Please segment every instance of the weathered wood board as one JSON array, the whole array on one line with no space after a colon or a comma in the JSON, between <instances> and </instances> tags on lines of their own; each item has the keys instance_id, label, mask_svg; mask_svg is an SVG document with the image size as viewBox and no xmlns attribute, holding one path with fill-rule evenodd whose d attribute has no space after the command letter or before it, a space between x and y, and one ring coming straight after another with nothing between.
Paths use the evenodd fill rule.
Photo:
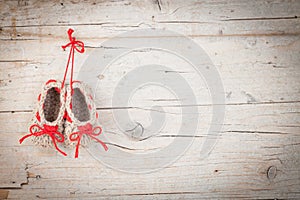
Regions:
<instances>
[{"instance_id":1,"label":"weathered wood board","mask_svg":"<svg viewBox=\"0 0 300 200\"><path fill-rule=\"evenodd\" d=\"M148 199L194 199L211 198L272 199L300 199L300 47L300 1L290 0L248 1L244 0L182 1L159 0L149 1L83 1L79 0L65 1L20 1L0 1L0 126L0 199ZM198 88L205 88L193 70L187 65L176 58L162 59L162 52L136 51L118 60L104 74L95 74L99 79L100 86L94 91L98 94L96 101L101 123L111 141L106 141L109 148L134 154L145 153L164 147L172 142L174 138L186 139L180 135L176 135L176 129L181 124L180 117L182 105L162 90L142 91L125 107L119 107L111 103L114 90L121 77L140 64L159 64L173 67L177 73L184 77L195 90L196 103L189 106L195 109L195 113L200 119L195 135L189 135L195 139L189 149L175 162L155 172L135 174L117 170L109 167L95 159L88 150L82 149L78 159L73 159L73 149L68 150L69 157L63 157L52 150L34 146L29 140L21 145L17 142L21 136L27 133L28 127L41 85L50 78L62 79L68 52L62 50L60 46L67 43L67 28L75 28L75 37L85 42L86 50L85 54L77 54L75 59L76 65L75 76L79 74L80 68L95 50L107 48L102 43L122 33L145 28L172 30L186 36L203 48L220 74L225 92L225 118L217 142L208 157L201 159L200 148L207 136L207 131L211 123L211 112L213 105L207 90ZM120 109L128 111L137 121L145 126L151 122L150 112L153 105L159 105L169 121L165 128L158 134L140 141L124 136L114 121L113 111Z\"/></svg>"}]
</instances>

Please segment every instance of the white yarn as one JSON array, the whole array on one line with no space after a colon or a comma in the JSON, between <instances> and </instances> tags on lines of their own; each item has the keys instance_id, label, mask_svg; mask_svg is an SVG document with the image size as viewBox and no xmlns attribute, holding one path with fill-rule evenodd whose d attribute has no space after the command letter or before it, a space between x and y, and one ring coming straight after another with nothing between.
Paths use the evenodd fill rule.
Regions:
<instances>
[{"instance_id":1,"label":"white yarn","mask_svg":"<svg viewBox=\"0 0 300 200\"><path fill-rule=\"evenodd\" d=\"M60 80L55 82L51 82L47 84L44 84L42 88L40 99L37 104L37 108L35 110L33 115L34 115L31 121L31 125L36 124L42 127L45 124L50 126L54 126L58 125L58 132L63 133L63 118L65 110L65 100L64 102L65 96L65 88L61 88L61 84ZM44 114L43 106L45 102L47 91L52 88L57 88L61 89L60 94L60 102L61 106L57 117L55 121L51 122L46 120ZM34 144L39 145L45 147L53 147L53 143L51 138L47 135L37 136L32 136L32 140ZM36 115L37 111L38 113L39 111L40 121L37 120ZM33 131L36 132L40 131L37 127L33 128Z\"/></svg>"},{"instance_id":2,"label":"white yarn","mask_svg":"<svg viewBox=\"0 0 300 200\"><path fill-rule=\"evenodd\" d=\"M71 108L70 107L71 101L72 103L71 91L70 87L67 87L67 93L66 102L65 107L66 105L66 110L72 122L70 122L66 120L65 123L65 127L64 132L66 136L65 141L66 146L72 147L72 146L76 145L76 142L73 142L69 140L69 136L74 132L78 132L78 126L83 126L90 122L91 125L95 125L97 121L96 116L96 107L92 97L91 89L85 84L81 82L74 82L73 85L73 89L78 88L83 94L85 98L86 104L91 106L91 109L87 109L89 110L89 120L83 122L78 120L75 116ZM83 146L87 146L91 141L90 137L84 134L81 140L80 144Z\"/></svg>"}]
</instances>

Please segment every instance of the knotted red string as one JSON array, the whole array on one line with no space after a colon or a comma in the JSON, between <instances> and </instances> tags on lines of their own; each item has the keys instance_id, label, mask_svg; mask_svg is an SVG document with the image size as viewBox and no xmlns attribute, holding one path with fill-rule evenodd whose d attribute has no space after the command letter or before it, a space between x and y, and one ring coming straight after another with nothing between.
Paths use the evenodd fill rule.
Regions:
<instances>
[{"instance_id":1,"label":"knotted red string","mask_svg":"<svg viewBox=\"0 0 300 200\"><path fill-rule=\"evenodd\" d=\"M29 131L30 129L30 134L26 135L19 140L20 144L27 138L31 136L36 136L36 137L44 135L49 135L51 138L54 145L57 150L58 151L65 156L67 155L67 154L59 149L56 143L57 142L61 143L64 142L64 135L59 132L58 131L58 125L54 126L50 126L45 124L44 123L43 128L40 126L36 124L34 124L30 126ZM38 132L34 132L33 128L38 128L39 130Z\"/></svg>"},{"instance_id":2,"label":"knotted red string","mask_svg":"<svg viewBox=\"0 0 300 200\"><path fill-rule=\"evenodd\" d=\"M95 137L98 136L102 133L102 128L99 126L93 128L91 124L89 123L85 124L87 125L82 126L78 126L78 132L73 132L69 137L70 141L75 142L73 141L77 141L76 149L75 154L75 158L78 158L80 142L83 135L85 134L87 135L101 144L105 150L106 152L108 149L108 148L105 143L99 139Z\"/></svg>"},{"instance_id":3,"label":"knotted red string","mask_svg":"<svg viewBox=\"0 0 300 200\"><path fill-rule=\"evenodd\" d=\"M70 61L71 57L72 59L71 73L70 80L71 94L73 94L73 89L72 85L73 81L73 77L74 59L74 54L75 50L80 53L84 53L84 43L81 41L76 40L76 38L74 37L72 37L72 35L74 31L73 29L69 29L67 33L68 33L69 38L70 42L67 44L62 46L62 47L64 50L68 47L71 46L71 47L65 72L62 84L62 88L63 88L66 80L66 77ZM79 47L81 48L78 48Z\"/></svg>"}]
</instances>

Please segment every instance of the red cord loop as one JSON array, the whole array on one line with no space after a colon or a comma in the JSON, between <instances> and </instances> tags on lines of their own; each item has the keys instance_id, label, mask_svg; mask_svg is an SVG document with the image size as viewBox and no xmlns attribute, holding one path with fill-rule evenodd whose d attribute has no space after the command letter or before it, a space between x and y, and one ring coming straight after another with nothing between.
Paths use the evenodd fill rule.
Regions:
<instances>
[{"instance_id":1,"label":"red cord loop","mask_svg":"<svg viewBox=\"0 0 300 200\"><path fill-rule=\"evenodd\" d=\"M73 77L74 61L74 54L75 50L80 53L84 53L84 43L81 41L76 40L76 38L74 37L72 37L72 35L74 31L73 29L69 29L67 33L70 41L68 44L62 46L62 48L65 50L67 47L71 46L69 55L68 60L66 67L66 68L63 81L62 84L62 88L64 87L67 73L70 61L71 58L72 60L71 73L70 84L71 90L73 94L73 89L72 85L73 81Z\"/></svg>"},{"instance_id":2,"label":"red cord loop","mask_svg":"<svg viewBox=\"0 0 300 200\"><path fill-rule=\"evenodd\" d=\"M30 126L29 131L30 129L30 134L26 135L19 140L20 145L26 138L27 138L31 136L36 136L36 137L44 135L49 135L49 136L52 140L53 144L57 150L58 151L65 156L67 155L66 153L59 149L56 143L56 142L61 143L65 142L64 141L64 135L59 132L58 131L58 125L54 126L51 126L44 124L43 127L40 126L36 124L34 124ZM40 130L36 132L34 132L33 128L37 128Z\"/></svg>"},{"instance_id":3,"label":"red cord loop","mask_svg":"<svg viewBox=\"0 0 300 200\"><path fill-rule=\"evenodd\" d=\"M72 37L72 35L74 31L73 29L69 29L68 31L68 35L70 42L67 44L62 46L62 47L64 50L69 46L71 45L71 48L74 48L77 52L82 53L84 53L84 43L81 41L77 41L75 37ZM77 46L81 47L81 48L80 50Z\"/></svg>"},{"instance_id":4,"label":"red cord loop","mask_svg":"<svg viewBox=\"0 0 300 200\"><path fill-rule=\"evenodd\" d=\"M91 124L89 123L85 124L87 125L82 126L78 126L78 132L73 132L69 137L70 141L74 142L77 141L76 149L75 154L75 158L78 158L79 151L79 147L82 136L85 134L87 135L101 144L105 150L106 152L108 149L108 148L105 143L99 139L95 137L98 136L102 133L102 128L99 126L93 128Z\"/></svg>"}]
</instances>

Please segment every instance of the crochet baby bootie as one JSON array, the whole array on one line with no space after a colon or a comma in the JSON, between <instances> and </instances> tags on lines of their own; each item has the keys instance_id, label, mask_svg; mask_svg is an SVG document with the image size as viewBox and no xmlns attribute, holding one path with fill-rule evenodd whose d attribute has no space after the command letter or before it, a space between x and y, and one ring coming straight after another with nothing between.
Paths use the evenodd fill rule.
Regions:
<instances>
[{"instance_id":1,"label":"crochet baby bootie","mask_svg":"<svg viewBox=\"0 0 300 200\"><path fill-rule=\"evenodd\" d=\"M56 150L65 156L66 156L66 153L59 149L57 143L63 143L64 141L63 128L64 120L63 118L65 110L65 89L59 81L53 80L48 80L43 87L41 92L38 97L38 103L37 108L34 113L34 117L32 119L32 124L29 129L30 134L26 135L19 140L20 144L27 138L32 136L32 141L37 145L45 147L55 147Z\"/></svg>"},{"instance_id":2,"label":"crochet baby bootie","mask_svg":"<svg viewBox=\"0 0 300 200\"><path fill-rule=\"evenodd\" d=\"M58 146L58 142L64 144L67 146L73 146L76 142L75 158L77 158L79 153L79 145L87 146L92 139L98 142L107 150L107 145L97 138L102 132L102 128L99 126L95 126L98 117L91 93L86 85L78 81L73 81L74 57L75 51L82 53L84 52L84 46L83 42L77 40L72 36L73 30L69 28L68 33L70 43L61 47L65 49L70 46L70 51L67 64L64 75L63 83L55 80L50 80L45 84L41 93L38 97L38 105L32 120L32 124L29 129L30 133L26 135L19 140L20 144L28 137L32 137L35 144L45 147L55 147L57 151L66 156L66 153L61 150ZM66 77L70 63L72 61L69 86L66 92Z\"/></svg>"},{"instance_id":3,"label":"crochet baby bootie","mask_svg":"<svg viewBox=\"0 0 300 200\"><path fill-rule=\"evenodd\" d=\"M78 81L74 81L71 88L67 88L67 94L66 107L67 115L65 123L65 127L66 143L72 146L76 143L75 158L77 158L79 153L79 145L86 147L90 143L92 139L100 143L106 151L108 149L106 145L102 141L97 138L102 132L102 128L99 126L94 126L97 122L98 116L94 102L92 96L90 88L85 84Z\"/></svg>"}]
</instances>

